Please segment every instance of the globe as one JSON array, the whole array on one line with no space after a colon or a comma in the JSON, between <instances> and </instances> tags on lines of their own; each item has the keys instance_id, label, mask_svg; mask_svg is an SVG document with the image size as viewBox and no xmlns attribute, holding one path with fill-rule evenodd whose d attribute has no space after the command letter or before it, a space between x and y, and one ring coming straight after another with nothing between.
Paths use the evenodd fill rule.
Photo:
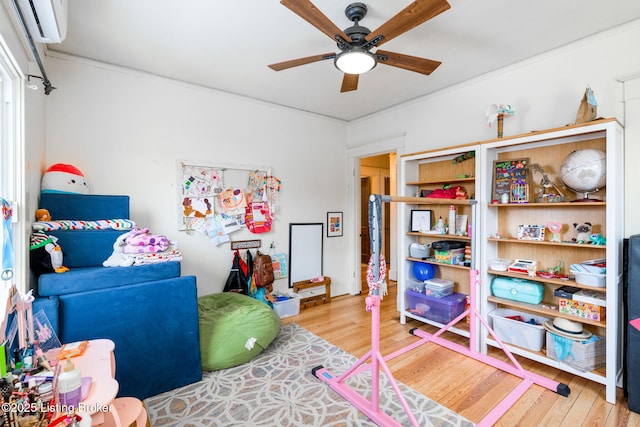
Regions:
<instances>
[{"instance_id":1,"label":"globe","mask_svg":"<svg viewBox=\"0 0 640 427\"><path fill-rule=\"evenodd\" d=\"M594 192L605 186L606 180L606 153L600 150L594 149L580 149L572 152L564 159L560 169L560 178L566 187L576 192L584 193L584 199L588 199L588 193Z\"/></svg>"},{"instance_id":2,"label":"globe","mask_svg":"<svg viewBox=\"0 0 640 427\"><path fill-rule=\"evenodd\" d=\"M431 264L418 262L414 262L412 267L412 271L414 276L417 280L423 281L432 279L435 275L435 266Z\"/></svg>"}]
</instances>

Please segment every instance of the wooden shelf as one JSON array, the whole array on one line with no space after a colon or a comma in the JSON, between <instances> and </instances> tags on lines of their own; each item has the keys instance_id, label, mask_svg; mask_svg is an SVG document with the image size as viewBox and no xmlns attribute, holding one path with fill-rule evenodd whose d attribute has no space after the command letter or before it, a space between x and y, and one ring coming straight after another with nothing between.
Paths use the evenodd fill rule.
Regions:
<instances>
[{"instance_id":1,"label":"wooden shelf","mask_svg":"<svg viewBox=\"0 0 640 427\"><path fill-rule=\"evenodd\" d=\"M443 240L452 240L471 241L471 238L468 236L464 236L445 234L435 234L416 232L408 232L405 234L412 236L426 237L437 238Z\"/></svg>"},{"instance_id":2,"label":"wooden shelf","mask_svg":"<svg viewBox=\"0 0 640 427\"><path fill-rule=\"evenodd\" d=\"M562 242L541 241L531 240L525 240L513 238L499 238L491 237L486 240L493 242L506 243L513 243L529 245L559 246L570 247L574 249L588 249L606 251L606 246L600 245L584 244L566 241Z\"/></svg>"},{"instance_id":3,"label":"wooden shelf","mask_svg":"<svg viewBox=\"0 0 640 427\"><path fill-rule=\"evenodd\" d=\"M606 328L606 321L597 321L580 317L562 313L547 307L554 306L551 303L534 305L492 296L488 296L488 301L496 303L505 306L526 310L526 311L539 314L549 318L559 317L569 319L578 322L602 328Z\"/></svg>"},{"instance_id":4,"label":"wooden shelf","mask_svg":"<svg viewBox=\"0 0 640 427\"><path fill-rule=\"evenodd\" d=\"M470 267L441 263L434 260L416 258L410 257L405 258L409 261L419 262L431 264L447 268L453 268L470 270Z\"/></svg>"},{"instance_id":5,"label":"wooden shelf","mask_svg":"<svg viewBox=\"0 0 640 427\"><path fill-rule=\"evenodd\" d=\"M506 208L536 208L540 207L544 208L563 207L591 207L589 208L598 207L606 207L606 202L602 201L603 202L569 202L547 203L507 203L503 204L499 203L489 203L487 207Z\"/></svg>"},{"instance_id":6,"label":"wooden shelf","mask_svg":"<svg viewBox=\"0 0 640 427\"><path fill-rule=\"evenodd\" d=\"M477 203L477 201L473 199L449 199L433 198L421 197L401 196L393 197L395 201L403 202L411 204L417 204L440 205L472 205Z\"/></svg>"},{"instance_id":7,"label":"wooden shelf","mask_svg":"<svg viewBox=\"0 0 640 427\"><path fill-rule=\"evenodd\" d=\"M454 178L450 179L432 180L425 181L407 182L406 185L414 185L418 186L435 185L451 183L456 183L475 182L475 177L468 177L464 178Z\"/></svg>"},{"instance_id":8,"label":"wooden shelf","mask_svg":"<svg viewBox=\"0 0 640 427\"><path fill-rule=\"evenodd\" d=\"M504 271L488 270L488 273L498 276L503 276L507 277L518 278L539 282L553 284L561 286L570 286L588 290L598 291L599 292L606 293L606 288L579 284L572 279L564 279L536 277L530 277L526 274Z\"/></svg>"}]
</instances>

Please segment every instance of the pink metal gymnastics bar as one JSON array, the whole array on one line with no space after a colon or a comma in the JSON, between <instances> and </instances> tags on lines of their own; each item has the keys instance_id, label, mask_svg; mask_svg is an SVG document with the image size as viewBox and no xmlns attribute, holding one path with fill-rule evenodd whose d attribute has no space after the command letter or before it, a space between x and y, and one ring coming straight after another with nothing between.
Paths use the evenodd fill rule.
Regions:
<instances>
[{"instance_id":1,"label":"pink metal gymnastics bar","mask_svg":"<svg viewBox=\"0 0 640 427\"><path fill-rule=\"evenodd\" d=\"M568 386L528 371L524 370L511 353L476 309L476 294L479 283L477 270L470 269L470 307L464 312L433 334L414 328L409 332L422 339L383 357L380 351L380 307L381 299L377 291L370 291L370 295L366 298L366 309L372 313L371 324L371 349L340 376L334 376L321 365L313 369L312 373L327 384L335 391L379 426L399 426L403 425L380 409L379 401L380 397L379 383L380 369L384 371L413 427L419 427L416 419L401 392L386 362L429 342L434 343L521 378L521 382L481 420L476 425L480 427L491 426L497 422L531 385L537 384L566 397L571 392ZM511 364L477 351L474 347L477 332L477 320L479 320L507 356ZM389 202L417 202L424 203L424 199L398 196L371 196L369 207L370 213L374 212L373 216L374 220L370 222L370 235L373 239L379 229L381 218L376 216L376 201ZM470 332L468 348L441 337L443 333L466 317L470 315ZM367 399L345 383L346 379L371 369L371 401ZM373 258L375 262L374 274L378 275L379 257L379 246L373 245ZM446 204L452 201L442 201ZM370 359L371 364L365 363Z\"/></svg>"}]
</instances>

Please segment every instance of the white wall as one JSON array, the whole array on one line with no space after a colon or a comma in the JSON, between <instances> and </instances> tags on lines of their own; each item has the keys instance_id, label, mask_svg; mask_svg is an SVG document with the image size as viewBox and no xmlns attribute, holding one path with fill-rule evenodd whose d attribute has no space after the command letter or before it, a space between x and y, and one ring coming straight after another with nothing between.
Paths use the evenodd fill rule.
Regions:
<instances>
[{"instance_id":1,"label":"white wall","mask_svg":"<svg viewBox=\"0 0 640 427\"><path fill-rule=\"evenodd\" d=\"M278 210L272 232L254 235L246 230L232 234L232 240L262 239L263 252L268 252L269 242L276 241L276 252L288 252L289 222L326 222L326 211L345 211L347 207L346 123L157 77L72 58L61 57L47 59L47 69L58 90L47 99L47 164L72 163L84 172L93 194L128 194L131 198L131 216L140 226L178 241L183 255L183 274L196 275L199 295L222 291L231 266L232 254L228 244L213 248L204 236L197 233L191 236L177 230L176 183L176 161L195 160L210 163L269 166L282 183ZM332 294L337 295L349 292L348 266L343 261L347 255L346 232L345 237L324 239L324 274L332 278ZM286 289L289 279L276 280L275 289ZM351 230L352 224L345 224L346 230Z\"/></svg>"},{"instance_id":2,"label":"white wall","mask_svg":"<svg viewBox=\"0 0 640 427\"><path fill-rule=\"evenodd\" d=\"M593 87L598 104L598 115L602 117L615 117L622 123L629 121L628 126L640 128L640 115L624 114L622 77L640 74L640 57L637 53L637 44L640 39L640 19L630 23L478 78L350 123L349 130L349 146L359 146L368 141L378 140L380 134L405 133L405 152L409 153L424 150L497 138L496 128L487 127L485 113L489 105L496 103L512 104L516 109L516 114L504 119L504 132L506 136L562 126L573 122L586 85ZM628 179L626 191L627 199L639 199L640 187ZM626 155L626 171L633 171L638 157ZM627 147L639 146L638 132L624 142ZM638 209L627 203L626 218L634 218ZM635 232L640 232L640 226L635 226Z\"/></svg>"}]
</instances>

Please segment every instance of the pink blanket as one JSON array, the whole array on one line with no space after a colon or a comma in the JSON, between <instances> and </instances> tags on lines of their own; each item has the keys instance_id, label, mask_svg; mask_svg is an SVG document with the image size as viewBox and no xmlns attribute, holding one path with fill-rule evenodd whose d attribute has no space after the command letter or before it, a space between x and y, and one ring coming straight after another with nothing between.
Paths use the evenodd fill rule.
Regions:
<instances>
[{"instance_id":1,"label":"pink blanket","mask_svg":"<svg viewBox=\"0 0 640 427\"><path fill-rule=\"evenodd\" d=\"M149 228L141 229L136 228L129 232L124 242L123 253L128 254L155 253L166 251L169 247L170 244L168 239L163 235L159 235L149 234Z\"/></svg>"}]
</instances>

